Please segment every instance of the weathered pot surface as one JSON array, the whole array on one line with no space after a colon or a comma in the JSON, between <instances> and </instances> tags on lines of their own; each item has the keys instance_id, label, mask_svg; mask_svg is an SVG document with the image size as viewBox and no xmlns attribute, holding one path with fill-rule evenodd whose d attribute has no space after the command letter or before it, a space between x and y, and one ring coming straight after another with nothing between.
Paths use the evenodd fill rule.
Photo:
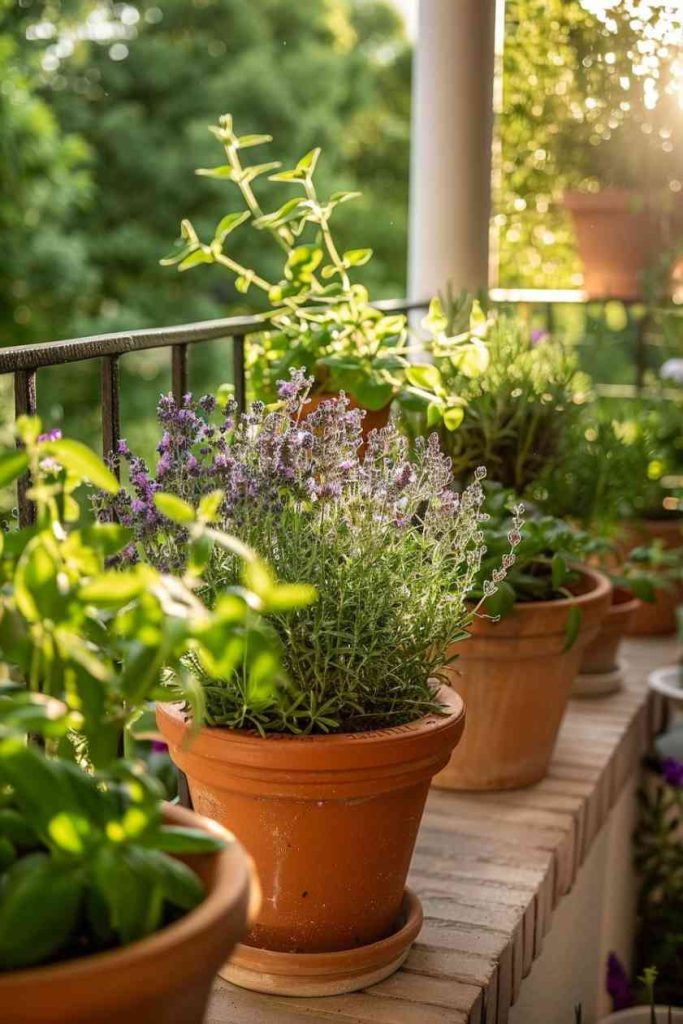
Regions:
<instances>
[{"instance_id":1,"label":"weathered pot surface","mask_svg":"<svg viewBox=\"0 0 683 1024\"><path fill-rule=\"evenodd\" d=\"M268 736L217 728L201 728L186 749L189 726L179 705L159 705L156 718L175 762L187 776L194 807L230 824L255 859L264 896L261 909L245 941L249 946L287 954L329 954L364 947L388 938L395 931L404 899L406 878L432 774L444 766L464 727L463 700L445 686L440 693L446 714L433 714L408 724L371 732L307 736Z\"/></svg>"},{"instance_id":2,"label":"weathered pot surface","mask_svg":"<svg viewBox=\"0 0 683 1024\"><path fill-rule=\"evenodd\" d=\"M214 854L181 858L196 870L207 887L207 896L197 908L160 932L125 947L57 964L0 974L0 1018L4 1024L153 1024L202 1024L215 975L247 928L249 913L256 910L258 887L253 887L249 860L235 839L215 823L180 807L165 805L165 819L171 824L204 829L226 840L226 849Z\"/></svg>"},{"instance_id":3,"label":"weathered pot surface","mask_svg":"<svg viewBox=\"0 0 683 1024\"><path fill-rule=\"evenodd\" d=\"M499 622L476 619L470 638L457 646L461 657L447 670L452 687L461 694L468 708L468 722L462 739L444 770L433 779L436 787L468 790L517 788L539 781L546 773L573 682L586 646L595 638L611 603L611 583L598 571L582 565L576 598L553 601L520 603ZM567 622L571 606L578 605L582 616L579 634L574 644L565 651Z\"/></svg>"}]
</instances>

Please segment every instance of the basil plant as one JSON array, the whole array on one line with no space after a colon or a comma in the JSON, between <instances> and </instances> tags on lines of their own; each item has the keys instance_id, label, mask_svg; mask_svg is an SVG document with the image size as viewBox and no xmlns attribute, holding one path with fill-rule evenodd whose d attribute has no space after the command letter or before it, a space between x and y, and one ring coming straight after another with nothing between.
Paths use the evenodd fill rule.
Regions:
<instances>
[{"instance_id":1,"label":"basil plant","mask_svg":"<svg viewBox=\"0 0 683 1024\"><path fill-rule=\"evenodd\" d=\"M116 522L86 522L74 494L84 481L112 495L120 490L116 477L86 446L53 433L43 435L37 418L22 417L18 423L20 448L0 453L0 487L29 471L34 523L0 533L0 970L23 968L94 953L143 938L193 908L204 896L199 877L171 854L212 851L221 845L205 832L164 825L160 789L141 764L125 758L127 731L155 699L185 700L200 721L202 690L187 667L189 655L212 671L231 671L243 665L250 684L260 691L278 680L279 649L261 619L272 603L295 605L313 598L309 589L289 586L284 594L268 570L248 549L211 526L221 495L207 495L198 511L163 493L155 496L165 515L182 519L190 554L183 578L170 577L144 564L121 570L112 564L130 542L130 532ZM211 610L197 597L204 567L214 545L223 545L242 560L242 585L218 596Z\"/></svg>"}]
</instances>

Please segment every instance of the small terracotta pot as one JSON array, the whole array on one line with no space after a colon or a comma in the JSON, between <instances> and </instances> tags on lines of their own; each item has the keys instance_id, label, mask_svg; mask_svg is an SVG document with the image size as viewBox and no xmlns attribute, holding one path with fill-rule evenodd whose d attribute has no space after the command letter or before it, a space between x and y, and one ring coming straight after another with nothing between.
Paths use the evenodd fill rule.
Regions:
<instances>
[{"instance_id":1,"label":"small terracotta pot","mask_svg":"<svg viewBox=\"0 0 683 1024\"><path fill-rule=\"evenodd\" d=\"M187 775L194 808L229 823L254 857L263 893L262 907L245 941L250 946L287 953L330 953L368 946L389 936L396 928L404 898L406 878L431 778L446 762L464 727L464 705L459 696L443 686L440 696L446 711L402 726L360 733L302 737L202 728L187 747L189 726L179 705L158 705L157 720L175 763Z\"/></svg>"},{"instance_id":2,"label":"small terracotta pot","mask_svg":"<svg viewBox=\"0 0 683 1024\"><path fill-rule=\"evenodd\" d=\"M666 636L675 633L677 629L676 609L683 599L683 589L679 583L671 583L664 587L655 587L655 602L641 602L625 631L626 636Z\"/></svg>"},{"instance_id":3,"label":"small terracotta pot","mask_svg":"<svg viewBox=\"0 0 683 1024\"><path fill-rule=\"evenodd\" d=\"M576 598L551 601L520 603L498 623L478 617L473 624L471 638L458 645L459 660L447 669L452 686L460 693L468 706L468 723L461 742L443 771L434 780L434 786L450 789L471 790L506 789L532 784L545 776L573 682L586 647L596 636L611 602L611 583L596 570L581 566L582 579L576 588ZM564 650L569 610L577 604L582 616L579 635L569 650Z\"/></svg>"},{"instance_id":4,"label":"small terracotta pot","mask_svg":"<svg viewBox=\"0 0 683 1024\"><path fill-rule=\"evenodd\" d=\"M247 927L250 909L250 862L238 842L215 823L182 808L166 805L164 815L168 823L202 829L227 840L227 848L216 854L181 858L196 870L207 887L207 895L201 905L175 923L148 938L122 948L53 965L0 974L0 1018L4 1024L152 1024L202 1024L214 977ZM252 912L256 911L257 889L252 888Z\"/></svg>"},{"instance_id":5,"label":"small terracotta pot","mask_svg":"<svg viewBox=\"0 0 683 1024\"><path fill-rule=\"evenodd\" d=\"M369 435L373 430L385 428L389 421L391 402L379 410L367 410L350 395L346 395L350 409L362 409L365 413L362 424L362 430L363 442L359 449L360 457L364 456ZM306 401L303 407L303 417L315 411L322 403L339 397L339 392L330 393L316 392Z\"/></svg>"},{"instance_id":6,"label":"small terracotta pot","mask_svg":"<svg viewBox=\"0 0 683 1024\"><path fill-rule=\"evenodd\" d=\"M642 197L625 189L607 188L597 193L566 192L562 203L570 214L576 235L579 254L583 266L584 288L590 299L612 298L626 300L642 299L644 288L643 276L662 246L662 234L658 217L650 204L645 203Z\"/></svg>"},{"instance_id":7,"label":"small terracotta pot","mask_svg":"<svg viewBox=\"0 0 683 1024\"><path fill-rule=\"evenodd\" d=\"M613 672L619 668L617 655L621 640L633 617L639 609L641 603L626 587L615 587L612 593L612 603L595 639L585 647L580 665L580 674L601 674Z\"/></svg>"}]
</instances>

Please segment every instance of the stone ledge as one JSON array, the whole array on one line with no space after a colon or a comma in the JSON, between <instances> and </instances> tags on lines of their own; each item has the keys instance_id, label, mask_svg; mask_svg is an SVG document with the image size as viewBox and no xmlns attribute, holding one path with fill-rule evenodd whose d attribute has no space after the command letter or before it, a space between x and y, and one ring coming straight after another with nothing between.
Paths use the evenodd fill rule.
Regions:
<instances>
[{"instance_id":1,"label":"stone ledge","mask_svg":"<svg viewBox=\"0 0 683 1024\"><path fill-rule=\"evenodd\" d=\"M409 882L423 902L426 923L404 967L396 975L361 993L320 999L296 999L255 995L218 980L206 1024L306 1024L335 1020L349 1024L503 1024L552 924L553 909L572 886L592 844L621 791L662 722L662 702L648 696L645 681L650 669L675 659L673 640L627 642L625 652L628 665L626 689L610 697L573 699L566 715L548 777L536 786L506 793L458 794L431 790L417 844Z\"/></svg>"}]
</instances>

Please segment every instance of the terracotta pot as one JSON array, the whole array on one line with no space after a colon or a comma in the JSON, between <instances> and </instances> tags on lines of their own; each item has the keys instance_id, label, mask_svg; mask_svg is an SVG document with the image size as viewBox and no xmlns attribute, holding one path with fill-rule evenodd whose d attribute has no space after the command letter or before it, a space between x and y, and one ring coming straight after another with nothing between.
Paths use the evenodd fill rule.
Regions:
<instances>
[{"instance_id":1,"label":"terracotta pot","mask_svg":"<svg viewBox=\"0 0 683 1024\"><path fill-rule=\"evenodd\" d=\"M347 395L350 409L362 409L365 413L362 425L363 442L359 449L359 455L364 456L367 445L367 440L371 431L386 427L389 421L391 402L379 410L368 410L358 403L351 395ZM332 393L316 392L307 401L303 407L303 415L306 416L315 411L322 403L339 397L339 392Z\"/></svg>"},{"instance_id":2,"label":"terracotta pot","mask_svg":"<svg viewBox=\"0 0 683 1024\"><path fill-rule=\"evenodd\" d=\"M621 527L619 542L621 548L628 553L636 547L649 546L656 541L661 541L664 548L670 550L683 546L683 518L673 517L672 518L652 519L651 518L625 521Z\"/></svg>"},{"instance_id":3,"label":"terracotta pot","mask_svg":"<svg viewBox=\"0 0 683 1024\"><path fill-rule=\"evenodd\" d=\"M167 804L164 816L169 823L203 829L229 841L221 853L181 858L198 872L207 887L207 896L200 906L178 921L154 935L126 947L58 964L0 974L0 1018L4 1024L152 1024L200 1024L203 1020L215 975L247 927L250 907L250 863L240 845L219 826L187 810ZM252 888L252 912L258 900Z\"/></svg>"},{"instance_id":4,"label":"terracotta pot","mask_svg":"<svg viewBox=\"0 0 683 1024\"><path fill-rule=\"evenodd\" d=\"M613 672L619 668L617 656L622 637L640 606L640 601L625 587L615 587L612 593L612 602L596 638L585 647L580 665L580 673L585 674L600 674Z\"/></svg>"},{"instance_id":5,"label":"terracotta pot","mask_svg":"<svg viewBox=\"0 0 683 1024\"><path fill-rule=\"evenodd\" d=\"M473 625L471 638L458 645L459 660L448 669L452 685L461 695L468 706L468 723L461 742L444 770L434 779L434 786L450 789L478 790L515 788L536 782L545 776L573 682L586 647L596 636L611 602L611 586L607 578L595 570L581 566L582 579L576 588L576 598L551 601L520 603L499 622L478 618ZM565 651L567 619L572 605L580 607L582 618L578 639Z\"/></svg>"},{"instance_id":6,"label":"terracotta pot","mask_svg":"<svg viewBox=\"0 0 683 1024\"><path fill-rule=\"evenodd\" d=\"M639 607L633 616L625 631L626 636L664 636L674 634L677 629L677 622L676 609L683 599L683 589L679 583L672 583L665 587L655 589L655 602L641 602Z\"/></svg>"},{"instance_id":7,"label":"terracotta pot","mask_svg":"<svg viewBox=\"0 0 683 1024\"><path fill-rule=\"evenodd\" d=\"M329 953L367 946L389 936L395 930L404 898L406 878L431 777L444 766L464 727L463 700L445 686L440 694L447 713L428 716L410 724L371 732L300 737L202 728L186 748L189 726L179 705L158 705L157 720L176 765L187 775L194 808L228 823L254 856L263 892L263 904L245 941L249 946L287 953Z\"/></svg>"},{"instance_id":8,"label":"terracotta pot","mask_svg":"<svg viewBox=\"0 0 683 1024\"><path fill-rule=\"evenodd\" d=\"M590 299L613 298L632 301L642 298L644 290L643 276L663 247L660 219L650 205L646 204L643 197L626 189L608 188L597 193L565 192L563 203L570 214L576 235L579 254L583 266L584 288Z\"/></svg>"}]
</instances>

